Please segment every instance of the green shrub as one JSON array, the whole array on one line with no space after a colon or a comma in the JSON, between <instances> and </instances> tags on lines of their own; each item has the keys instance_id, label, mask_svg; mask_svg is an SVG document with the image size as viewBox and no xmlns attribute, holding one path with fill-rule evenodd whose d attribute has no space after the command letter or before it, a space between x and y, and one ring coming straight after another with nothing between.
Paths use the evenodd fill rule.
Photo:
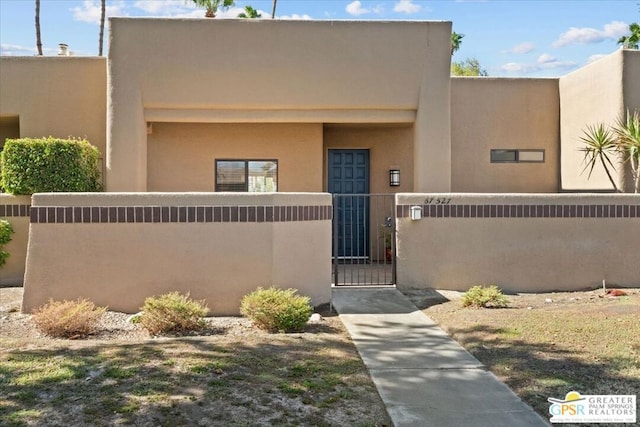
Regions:
<instances>
[{"instance_id":1,"label":"green shrub","mask_svg":"<svg viewBox=\"0 0 640 427\"><path fill-rule=\"evenodd\" d=\"M48 138L37 138L7 139L3 150L0 154L0 184L6 192L17 195L28 195L39 192L92 192L101 190L100 173L98 166L99 151L86 140L74 139L57 139L49 136Z\"/></svg>"},{"instance_id":2,"label":"green shrub","mask_svg":"<svg viewBox=\"0 0 640 427\"><path fill-rule=\"evenodd\" d=\"M309 298L305 296L296 295L297 291L294 289L279 289L271 287L267 289L260 288L244 296L241 302L241 313L249 318L256 327L272 332L294 332L302 330L313 312Z\"/></svg>"},{"instance_id":3,"label":"green shrub","mask_svg":"<svg viewBox=\"0 0 640 427\"><path fill-rule=\"evenodd\" d=\"M208 312L208 308L205 304L204 300L200 301L195 301L190 298L189 294L184 295L177 292L173 292L158 296L150 297L145 300L140 317L139 323L153 335L165 333L178 333L201 330L206 326L204 319Z\"/></svg>"},{"instance_id":4,"label":"green shrub","mask_svg":"<svg viewBox=\"0 0 640 427\"><path fill-rule=\"evenodd\" d=\"M462 306L466 307L470 306L479 308L502 307L506 307L508 304L508 299L496 285L492 285L487 287L479 286L472 287L462 296Z\"/></svg>"},{"instance_id":5,"label":"green shrub","mask_svg":"<svg viewBox=\"0 0 640 427\"><path fill-rule=\"evenodd\" d=\"M6 262L6 260L9 256L9 252L3 250L3 246L10 242L12 240L11 236L14 232L12 226L8 221L4 219L0 219L0 269Z\"/></svg>"},{"instance_id":6,"label":"green shrub","mask_svg":"<svg viewBox=\"0 0 640 427\"><path fill-rule=\"evenodd\" d=\"M59 338L81 338L96 332L101 317L106 310L106 307L98 307L93 303L85 299L79 299L75 301L57 301L51 300L46 304L35 311L33 315L33 320L37 328L46 335Z\"/></svg>"}]
</instances>

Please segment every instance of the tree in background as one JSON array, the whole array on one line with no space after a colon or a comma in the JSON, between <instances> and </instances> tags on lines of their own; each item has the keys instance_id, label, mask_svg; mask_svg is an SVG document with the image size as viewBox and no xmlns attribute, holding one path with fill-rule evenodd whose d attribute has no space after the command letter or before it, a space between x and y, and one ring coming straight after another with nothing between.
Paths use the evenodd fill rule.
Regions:
<instances>
[{"instance_id":1,"label":"tree in background","mask_svg":"<svg viewBox=\"0 0 640 427\"><path fill-rule=\"evenodd\" d=\"M481 67L479 61L475 58L468 58L459 62L452 62L451 67L451 74L455 76L488 76L487 71ZM458 51L465 35L454 32L451 35L451 55Z\"/></svg>"},{"instance_id":2,"label":"tree in background","mask_svg":"<svg viewBox=\"0 0 640 427\"><path fill-rule=\"evenodd\" d=\"M639 49L640 41L640 24L636 23L631 23L629 26L630 35L626 36L622 36L617 43L626 49Z\"/></svg>"},{"instance_id":3,"label":"tree in background","mask_svg":"<svg viewBox=\"0 0 640 427\"><path fill-rule=\"evenodd\" d=\"M459 62L453 62L451 66L451 74L455 76L489 76L486 70L482 68L479 62L476 58L468 58L464 60Z\"/></svg>"},{"instance_id":4,"label":"tree in background","mask_svg":"<svg viewBox=\"0 0 640 427\"><path fill-rule=\"evenodd\" d=\"M234 0L192 0L194 4L195 4L199 7L203 7L206 9L205 16L207 18L215 18L215 15L219 8L225 9L230 7L234 5Z\"/></svg>"},{"instance_id":5,"label":"tree in background","mask_svg":"<svg viewBox=\"0 0 640 427\"><path fill-rule=\"evenodd\" d=\"M453 56L454 53L459 50L460 46L465 35L454 32L452 32L451 37L451 55Z\"/></svg>"},{"instance_id":6,"label":"tree in background","mask_svg":"<svg viewBox=\"0 0 640 427\"><path fill-rule=\"evenodd\" d=\"M36 38L36 44L39 57L43 55L42 46L40 27L40 0L35 0L35 16Z\"/></svg>"},{"instance_id":7,"label":"tree in background","mask_svg":"<svg viewBox=\"0 0 640 427\"><path fill-rule=\"evenodd\" d=\"M99 41L99 56L103 56L103 45L104 27L105 23L106 7L106 0L101 0L101 18L100 22Z\"/></svg>"},{"instance_id":8,"label":"tree in background","mask_svg":"<svg viewBox=\"0 0 640 427\"><path fill-rule=\"evenodd\" d=\"M244 11L238 14L237 18L253 19L257 19L262 17L262 16L256 9L249 5L245 6Z\"/></svg>"}]
</instances>

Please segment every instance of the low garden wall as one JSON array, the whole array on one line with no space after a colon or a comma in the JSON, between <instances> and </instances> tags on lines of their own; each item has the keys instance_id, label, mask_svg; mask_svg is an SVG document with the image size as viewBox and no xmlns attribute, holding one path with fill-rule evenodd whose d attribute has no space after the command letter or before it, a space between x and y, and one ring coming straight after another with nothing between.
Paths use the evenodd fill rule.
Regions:
<instances>
[{"instance_id":1,"label":"low garden wall","mask_svg":"<svg viewBox=\"0 0 640 427\"><path fill-rule=\"evenodd\" d=\"M189 292L194 299L205 299L213 315L238 315L241 297L259 286L273 286L298 289L300 294L310 296L314 305L328 302L330 298L331 268L331 195L319 193L136 193L34 194L31 210L30 237L26 267L23 312L29 312L50 300L85 298L116 311L136 313L146 297L172 291Z\"/></svg>"},{"instance_id":2,"label":"low garden wall","mask_svg":"<svg viewBox=\"0 0 640 427\"><path fill-rule=\"evenodd\" d=\"M10 255L4 266L0 267L0 286L9 286L22 285L25 269L25 263L29 233L29 212L31 201L31 196L16 196L5 194L0 194L0 219L6 219L11 225L14 231L12 239L4 248Z\"/></svg>"},{"instance_id":3,"label":"low garden wall","mask_svg":"<svg viewBox=\"0 0 640 427\"><path fill-rule=\"evenodd\" d=\"M586 289L601 286L604 279L611 286L640 287L640 195L548 194L544 195L430 194L398 194L396 198L398 215L397 226L397 282L399 288L434 288L465 291L472 286L482 284L496 284L506 291L533 292ZM409 215L412 206L422 207L422 219L413 221Z\"/></svg>"}]
</instances>

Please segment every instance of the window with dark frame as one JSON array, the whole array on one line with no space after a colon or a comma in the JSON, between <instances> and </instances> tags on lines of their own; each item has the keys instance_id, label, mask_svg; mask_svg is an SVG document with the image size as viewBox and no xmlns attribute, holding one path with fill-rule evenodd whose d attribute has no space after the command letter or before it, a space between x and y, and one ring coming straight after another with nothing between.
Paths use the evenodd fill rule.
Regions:
<instances>
[{"instance_id":1,"label":"window with dark frame","mask_svg":"<svg viewBox=\"0 0 640 427\"><path fill-rule=\"evenodd\" d=\"M490 163L544 163L545 159L545 150L527 149L491 149L490 154Z\"/></svg>"},{"instance_id":2,"label":"window with dark frame","mask_svg":"<svg viewBox=\"0 0 640 427\"><path fill-rule=\"evenodd\" d=\"M215 164L215 192L277 192L277 177L278 161L273 159L264 160L224 159L216 159Z\"/></svg>"}]
</instances>

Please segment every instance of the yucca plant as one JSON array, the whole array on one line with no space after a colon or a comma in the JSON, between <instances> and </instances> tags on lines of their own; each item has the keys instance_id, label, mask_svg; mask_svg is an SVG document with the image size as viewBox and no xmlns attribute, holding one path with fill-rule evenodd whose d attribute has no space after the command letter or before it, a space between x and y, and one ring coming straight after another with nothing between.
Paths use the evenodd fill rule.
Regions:
<instances>
[{"instance_id":1,"label":"yucca plant","mask_svg":"<svg viewBox=\"0 0 640 427\"><path fill-rule=\"evenodd\" d=\"M620 191L610 172L609 167L615 170L611 157L617 155L619 148L616 136L613 132L602 123L594 125L588 125L580 139L585 145L578 150L584 153L584 159L585 165L583 172L588 169L589 173L588 178L590 178L594 168L599 161L602 165L607 175L616 192Z\"/></svg>"},{"instance_id":2,"label":"yucca plant","mask_svg":"<svg viewBox=\"0 0 640 427\"><path fill-rule=\"evenodd\" d=\"M613 132L618 140L616 142L618 150L624 154L625 160L630 163L634 185L634 190L636 193L640 192L640 113L637 109L632 113L627 109L626 116L619 118L616 122L613 128Z\"/></svg>"}]
</instances>

